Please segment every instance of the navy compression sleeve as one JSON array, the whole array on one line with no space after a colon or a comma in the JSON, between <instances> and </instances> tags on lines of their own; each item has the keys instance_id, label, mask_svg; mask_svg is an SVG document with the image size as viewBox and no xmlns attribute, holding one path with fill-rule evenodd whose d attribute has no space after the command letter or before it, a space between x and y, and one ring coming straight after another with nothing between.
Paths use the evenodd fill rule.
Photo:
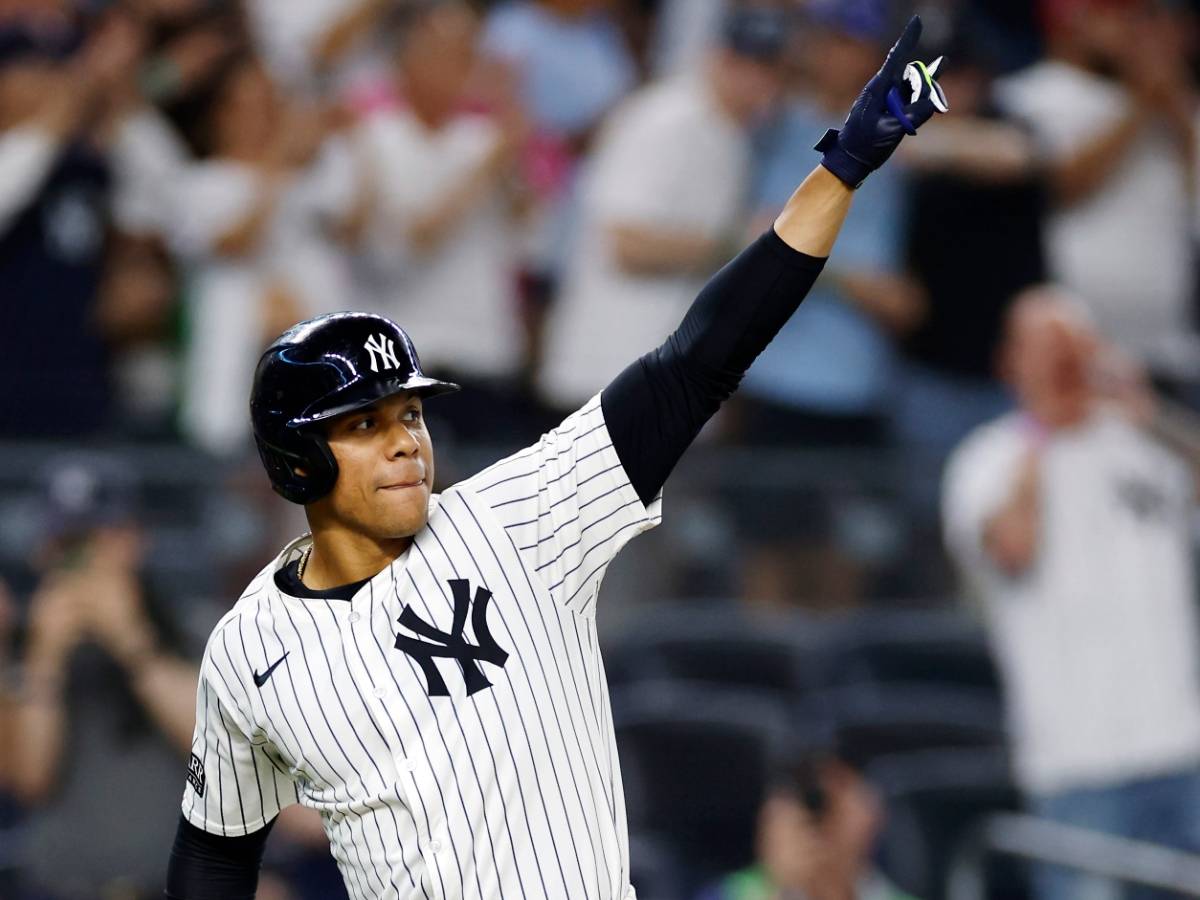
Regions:
<instances>
[{"instance_id":1,"label":"navy compression sleeve","mask_svg":"<svg viewBox=\"0 0 1200 900\"><path fill-rule=\"evenodd\" d=\"M649 503L663 486L668 475L708 419L735 390L747 369L799 306L823 268L826 259L809 256L791 248L771 229L715 274L694 301L679 327L662 345L631 364L604 389L601 400L605 418L616 452L642 502Z\"/></svg>"},{"instance_id":2,"label":"navy compression sleeve","mask_svg":"<svg viewBox=\"0 0 1200 900\"><path fill-rule=\"evenodd\" d=\"M193 825L181 816L170 858L165 896L170 900L254 900L259 872L267 837L274 824L274 818L263 828L246 836L228 837L211 834Z\"/></svg>"}]
</instances>

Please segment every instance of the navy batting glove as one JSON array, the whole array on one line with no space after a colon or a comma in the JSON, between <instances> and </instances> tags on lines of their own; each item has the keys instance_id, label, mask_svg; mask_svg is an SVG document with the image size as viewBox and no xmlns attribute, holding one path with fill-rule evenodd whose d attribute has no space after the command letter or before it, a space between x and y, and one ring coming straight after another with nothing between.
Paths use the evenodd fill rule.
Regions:
<instances>
[{"instance_id":1,"label":"navy batting glove","mask_svg":"<svg viewBox=\"0 0 1200 900\"><path fill-rule=\"evenodd\" d=\"M916 48L922 29L920 16L913 16L892 48L878 73L868 82L852 107L842 129L829 129L814 148L823 152L822 165L853 189L859 187L869 174L883 165L906 134L912 134L936 112L946 112L948 107L944 93L933 79L941 60L928 67L919 62L905 63Z\"/></svg>"}]
</instances>

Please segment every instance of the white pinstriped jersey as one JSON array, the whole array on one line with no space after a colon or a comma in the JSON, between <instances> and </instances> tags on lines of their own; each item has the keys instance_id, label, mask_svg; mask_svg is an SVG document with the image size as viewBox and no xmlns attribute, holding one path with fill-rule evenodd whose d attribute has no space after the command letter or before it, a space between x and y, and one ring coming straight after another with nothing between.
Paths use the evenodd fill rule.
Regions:
<instances>
[{"instance_id":1,"label":"white pinstriped jersey","mask_svg":"<svg viewBox=\"0 0 1200 900\"><path fill-rule=\"evenodd\" d=\"M606 683L595 629L595 600L607 564L630 537L660 522L661 498L643 506L616 456L597 396L534 445L440 494L409 550L347 601L293 598L277 590L273 574L303 551L307 537L293 543L259 574L210 636L201 670L192 761L181 807L187 820L205 831L233 837L260 829L285 806L297 802L320 811L332 849L352 898L595 898L632 899L623 795Z\"/></svg>"}]
</instances>

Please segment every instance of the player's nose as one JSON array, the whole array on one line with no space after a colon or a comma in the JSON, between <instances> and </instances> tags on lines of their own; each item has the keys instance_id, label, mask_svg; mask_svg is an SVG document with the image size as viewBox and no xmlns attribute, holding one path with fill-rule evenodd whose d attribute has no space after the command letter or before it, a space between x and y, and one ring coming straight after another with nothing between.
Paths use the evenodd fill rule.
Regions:
<instances>
[{"instance_id":1,"label":"player's nose","mask_svg":"<svg viewBox=\"0 0 1200 900\"><path fill-rule=\"evenodd\" d=\"M387 453L390 458L401 458L415 456L419 450L420 444L416 436L405 422L393 422L387 433Z\"/></svg>"}]
</instances>

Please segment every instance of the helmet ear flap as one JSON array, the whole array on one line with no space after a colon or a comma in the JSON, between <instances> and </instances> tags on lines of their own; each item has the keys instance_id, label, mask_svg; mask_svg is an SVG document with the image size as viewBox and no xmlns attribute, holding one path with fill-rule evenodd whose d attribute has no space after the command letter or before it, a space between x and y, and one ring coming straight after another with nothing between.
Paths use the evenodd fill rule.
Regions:
<instances>
[{"instance_id":1,"label":"helmet ear flap","mask_svg":"<svg viewBox=\"0 0 1200 900\"><path fill-rule=\"evenodd\" d=\"M312 433L294 434L293 447L285 447L275 442L269 442L256 435L256 442L260 457L268 473L272 485L276 492L291 502L304 505L313 502L328 494L336 482L338 471L336 459L323 436Z\"/></svg>"},{"instance_id":2,"label":"helmet ear flap","mask_svg":"<svg viewBox=\"0 0 1200 900\"><path fill-rule=\"evenodd\" d=\"M335 457L324 435L308 433L304 435L309 451L305 472L307 476L310 499L301 502L312 502L328 494L333 488L339 475L339 468ZM306 476L296 476L301 479Z\"/></svg>"}]
</instances>

